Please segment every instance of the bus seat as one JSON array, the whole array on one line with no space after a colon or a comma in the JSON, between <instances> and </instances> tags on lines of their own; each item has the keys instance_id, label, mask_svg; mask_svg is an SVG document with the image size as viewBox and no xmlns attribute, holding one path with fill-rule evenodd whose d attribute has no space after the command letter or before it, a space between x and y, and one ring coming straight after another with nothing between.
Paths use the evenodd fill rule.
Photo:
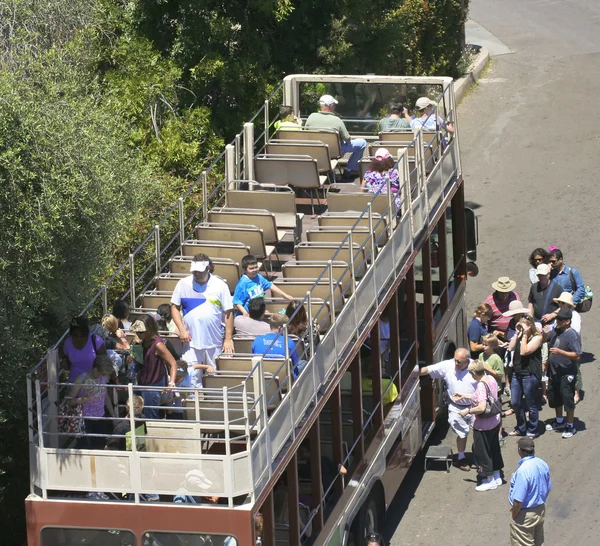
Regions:
<instances>
[{"instance_id":1,"label":"bus seat","mask_svg":"<svg viewBox=\"0 0 600 546\"><path fill-rule=\"evenodd\" d=\"M188 259L193 256L199 253L204 253L212 259L229 259L240 264L243 257L250 253L250 247L246 244L238 241L200 240L192 240L186 240L182 247L182 255ZM177 272L172 269L171 272Z\"/></svg>"},{"instance_id":2,"label":"bus seat","mask_svg":"<svg viewBox=\"0 0 600 546\"><path fill-rule=\"evenodd\" d=\"M250 248L250 253L260 259L264 259L270 257L274 250L274 246L266 246L263 233L258 227L249 225L229 223L216 223L204 222L196 225L196 237L201 240L210 241L216 241L239 242Z\"/></svg>"},{"instance_id":3,"label":"bus seat","mask_svg":"<svg viewBox=\"0 0 600 546\"><path fill-rule=\"evenodd\" d=\"M321 142L328 146L330 157L333 159L338 159L342 157L341 146L341 140L339 134L335 129L315 128L308 128L302 127L301 130L285 129L279 129L276 133L276 139L281 140L316 141Z\"/></svg>"}]
</instances>

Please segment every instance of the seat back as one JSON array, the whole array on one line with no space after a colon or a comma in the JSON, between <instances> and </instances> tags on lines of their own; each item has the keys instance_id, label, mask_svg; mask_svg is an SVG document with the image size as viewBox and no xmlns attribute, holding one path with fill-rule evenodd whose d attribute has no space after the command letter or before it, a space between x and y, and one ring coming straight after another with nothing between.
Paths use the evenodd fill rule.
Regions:
<instances>
[{"instance_id":1,"label":"seat back","mask_svg":"<svg viewBox=\"0 0 600 546\"><path fill-rule=\"evenodd\" d=\"M374 157L378 149L383 147L387 149L394 159L396 159L404 153L407 153L410 158L414 158L414 148L410 142L396 141L383 142L377 141L368 144L368 157Z\"/></svg>"},{"instance_id":2,"label":"seat back","mask_svg":"<svg viewBox=\"0 0 600 546\"><path fill-rule=\"evenodd\" d=\"M146 450L150 452L167 453L175 453L198 454L202 453L201 425L197 423L183 421L165 420L158 421L146 421L147 432L145 440L146 442Z\"/></svg>"},{"instance_id":3,"label":"seat back","mask_svg":"<svg viewBox=\"0 0 600 546\"><path fill-rule=\"evenodd\" d=\"M342 156L341 149L341 140L338 132L333 129L325 129L303 128L301 130L279 129L276 134L276 140L292 140L317 141L327 145L331 159L337 159Z\"/></svg>"},{"instance_id":4,"label":"seat back","mask_svg":"<svg viewBox=\"0 0 600 546\"><path fill-rule=\"evenodd\" d=\"M172 291L162 291L154 290L152 291L148 291L143 293L141 297L142 307L145 309L149 309L155 312L159 305L164 304L171 304Z\"/></svg>"},{"instance_id":5,"label":"seat back","mask_svg":"<svg viewBox=\"0 0 600 546\"><path fill-rule=\"evenodd\" d=\"M238 374L231 372L222 372L218 371L211 375L205 375L203 378L203 387L213 389L221 389L225 388L229 389L241 386L247 380L247 392L254 393L254 387L253 378L243 374ZM268 410L271 411L275 409L281 400L281 392L278 378L269 373L265 373L263 378Z\"/></svg>"},{"instance_id":6,"label":"seat back","mask_svg":"<svg viewBox=\"0 0 600 546\"><path fill-rule=\"evenodd\" d=\"M213 223L229 223L249 226L252 227L256 226L263 231L263 237L266 244L275 244L279 242L279 238L275 216L270 211L263 209L241 208L221 208L219 209L213 209L208 212L208 222Z\"/></svg>"},{"instance_id":7,"label":"seat back","mask_svg":"<svg viewBox=\"0 0 600 546\"><path fill-rule=\"evenodd\" d=\"M313 189L321 187L318 169L316 160L309 156L300 156L272 155L260 154L255 157L255 172L257 180L261 183L265 183L281 185L288 184L295 188Z\"/></svg>"},{"instance_id":8,"label":"seat back","mask_svg":"<svg viewBox=\"0 0 600 546\"><path fill-rule=\"evenodd\" d=\"M318 217L318 223L319 227L345 227L349 229L353 226L370 228L369 222L369 218L366 214L361 217L360 213L349 212L341 213L330 213L328 212ZM373 228L378 246L383 246L387 241L387 217L373 212L372 217Z\"/></svg>"},{"instance_id":9,"label":"seat back","mask_svg":"<svg viewBox=\"0 0 600 546\"><path fill-rule=\"evenodd\" d=\"M296 299L302 300L310 290L312 297L323 300L331 300L331 289L329 279L327 278L320 281L315 285L315 281L311 279L300 279L278 278L273 282L276 286ZM334 309L335 313L339 313L343 307L345 291L340 283L334 283L333 291L334 305Z\"/></svg>"},{"instance_id":10,"label":"seat back","mask_svg":"<svg viewBox=\"0 0 600 546\"><path fill-rule=\"evenodd\" d=\"M319 227L317 228L308 230L306 234L308 242L321 243L341 243L347 239L350 228L326 227ZM364 247L366 254L372 262L371 252L372 254L372 238L369 229L365 227L357 227L352 230L352 241Z\"/></svg>"},{"instance_id":11,"label":"seat back","mask_svg":"<svg viewBox=\"0 0 600 546\"><path fill-rule=\"evenodd\" d=\"M185 420L199 420L207 425L212 427L206 427L206 431L211 433L218 432L219 425L225 428L225 407L222 389L213 391L205 386L198 393L197 399L189 398L183 401L183 414ZM245 414L248 414L249 425L252 426L256 420L256 415L252 407L254 403L254 393L249 391L245 400L243 394L235 392L227 392L227 404L230 430L240 432L245 429ZM172 422L170 419L167 423Z\"/></svg>"},{"instance_id":12,"label":"seat back","mask_svg":"<svg viewBox=\"0 0 600 546\"><path fill-rule=\"evenodd\" d=\"M175 282L173 282L175 278L182 278L190 274L190 267L192 262L191 258L178 256L170 260L170 274L163 274L157 279L156 288L162 290L174 290ZM231 292L235 291L235 287L241 275L240 263L230 259L215 259L211 258L214 268L214 274L222 278L228 285Z\"/></svg>"},{"instance_id":13,"label":"seat back","mask_svg":"<svg viewBox=\"0 0 600 546\"><path fill-rule=\"evenodd\" d=\"M251 253L249 246L239 241L199 240L187 240L182 247L182 255L185 257L191 257L200 253L204 253L212 259L228 259L240 264L243 257ZM179 272L171 268L174 273ZM221 236L221 231L217 233Z\"/></svg>"},{"instance_id":14,"label":"seat back","mask_svg":"<svg viewBox=\"0 0 600 546\"><path fill-rule=\"evenodd\" d=\"M342 192L336 193L332 192L328 192L327 196L328 212L347 212L352 211L363 212L367 207L369 203L372 203L372 211L381 215L386 215L389 205L387 195L381 194L375 195L369 192L358 192L346 193Z\"/></svg>"},{"instance_id":15,"label":"seat back","mask_svg":"<svg viewBox=\"0 0 600 546\"><path fill-rule=\"evenodd\" d=\"M403 142L408 144L412 142L415 138L415 133L411 130L405 130L407 131L384 132L379 132L378 138L381 143L382 147L386 147L384 142ZM426 133L423 133L424 138Z\"/></svg>"},{"instance_id":16,"label":"seat back","mask_svg":"<svg viewBox=\"0 0 600 546\"><path fill-rule=\"evenodd\" d=\"M215 223L205 222L196 226L196 237L201 240L232 242L238 242L250 248L250 253L258 258L263 259L267 257L267 252L262 230L257 227L253 226L228 223Z\"/></svg>"},{"instance_id":17,"label":"seat back","mask_svg":"<svg viewBox=\"0 0 600 546\"><path fill-rule=\"evenodd\" d=\"M342 246L340 252L338 252L339 245L335 243L314 243L304 242L298 244L295 249L297 261L321 261L338 260L348 262L354 257L355 276L362 277L366 271L367 259L365 251L358 244L353 242L353 246L352 251L347 243Z\"/></svg>"},{"instance_id":18,"label":"seat back","mask_svg":"<svg viewBox=\"0 0 600 546\"><path fill-rule=\"evenodd\" d=\"M332 164L328 146L320 141L284 140L272 140L267 143L265 150L266 155L309 156L313 158L317 161L317 168L319 172L326 174L332 172Z\"/></svg>"},{"instance_id":19,"label":"seat back","mask_svg":"<svg viewBox=\"0 0 600 546\"><path fill-rule=\"evenodd\" d=\"M236 372L242 375L250 373L254 367L254 360L258 356L253 354L241 354L236 353L232 354L221 354L217 359L216 363L218 371L227 372ZM284 365L286 359L282 358L265 358L263 361L263 368L265 372L279 378L279 381L282 391L287 391L290 386L291 377L289 369L289 366Z\"/></svg>"},{"instance_id":20,"label":"seat back","mask_svg":"<svg viewBox=\"0 0 600 546\"><path fill-rule=\"evenodd\" d=\"M328 274L327 270L328 266L328 262L299 262L295 260L291 260L282 265L282 269L283 277L287 279L316 279L322 276L323 279L328 279ZM345 290L347 290L348 295L351 294L354 288L351 281L351 273L346 262L340 261L334 261L332 264L333 275L334 279L340 281Z\"/></svg>"}]
</instances>

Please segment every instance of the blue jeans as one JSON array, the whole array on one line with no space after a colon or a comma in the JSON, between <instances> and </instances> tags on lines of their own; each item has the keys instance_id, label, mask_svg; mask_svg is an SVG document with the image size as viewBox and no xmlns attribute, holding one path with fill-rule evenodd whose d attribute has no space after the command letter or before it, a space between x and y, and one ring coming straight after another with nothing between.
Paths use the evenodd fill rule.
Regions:
<instances>
[{"instance_id":1,"label":"blue jeans","mask_svg":"<svg viewBox=\"0 0 600 546\"><path fill-rule=\"evenodd\" d=\"M347 142L342 142L341 146L341 150L342 154L345 154L351 152L351 155L347 164L346 169L349 171L359 171L359 166L358 161L362 158L367 145L366 140L362 139L352 139Z\"/></svg>"},{"instance_id":2,"label":"blue jeans","mask_svg":"<svg viewBox=\"0 0 600 546\"><path fill-rule=\"evenodd\" d=\"M144 404L143 417L147 419L160 419L160 409L159 409L161 397L161 390L144 390L139 393L144 400ZM166 379L164 378L150 386L166 386ZM155 406L158 408L151 408L148 406Z\"/></svg>"},{"instance_id":3,"label":"blue jeans","mask_svg":"<svg viewBox=\"0 0 600 546\"><path fill-rule=\"evenodd\" d=\"M518 376L513 373L511 384L511 405L514 410L516 416L517 422L516 430L521 434L531 433L533 434L537 433L538 426L539 404L539 396L541 388L540 380L535 375L523 376ZM529 420L527 423L525 415L528 410L529 414Z\"/></svg>"}]
</instances>

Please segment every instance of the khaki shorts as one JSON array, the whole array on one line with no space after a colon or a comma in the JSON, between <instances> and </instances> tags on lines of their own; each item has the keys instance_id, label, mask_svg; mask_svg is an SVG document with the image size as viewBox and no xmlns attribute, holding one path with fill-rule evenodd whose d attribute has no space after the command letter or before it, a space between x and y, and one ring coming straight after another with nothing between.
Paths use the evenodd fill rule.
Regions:
<instances>
[{"instance_id":1,"label":"khaki shorts","mask_svg":"<svg viewBox=\"0 0 600 546\"><path fill-rule=\"evenodd\" d=\"M202 388L202 378L204 370L192 368L194 364L208 364L216 369L216 359L222 352L222 348L220 347L205 349L197 349L187 346L187 347L181 358L187 362L188 366L188 371L192 388Z\"/></svg>"}]
</instances>

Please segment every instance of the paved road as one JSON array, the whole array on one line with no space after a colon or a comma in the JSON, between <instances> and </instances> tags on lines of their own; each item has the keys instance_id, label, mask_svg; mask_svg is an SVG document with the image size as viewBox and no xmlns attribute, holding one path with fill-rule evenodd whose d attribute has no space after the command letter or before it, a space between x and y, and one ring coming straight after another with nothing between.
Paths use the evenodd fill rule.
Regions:
<instances>
[{"instance_id":1,"label":"paved road","mask_svg":"<svg viewBox=\"0 0 600 546\"><path fill-rule=\"evenodd\" d=\"M537 246L557 245L564 251L567 263L580 267L586 282L600 292L598 208L600 189L597 179L600 168L600 118L596 111L600 86L600 1L590 0L471 0L471 18L502 41L513 53L493 57L492 66L476 89L467 96L458 110L467 199L474 204L480 217L479 276L469 282L468 301L471 309L490 293L490 281L505 274L517 280L517 291L525 298L530 285L527 277L529 252ZM600 353L600 296L593 311L583 316L583 346L590 361L582 366L586 398L577 409L579 433L568 441L548 432L536 441L538 454L550 464L554 486L547 508L546 544L562 546L572 544L595 546L600 543L600 498L598 477L600 442L597 421L600 372L593 356ZM508 544L508 486L487 493L474 492L473 473L433 471L423 474L415 470L408 476L405 491L396 499L388 526L392 546ZM510 437L503 451L508 475L517 466L516 440ZM545 420L551 418L551 410L545 408L540 416ZM443 443L455 444L450 432ZM504 424L509 428L515 424L509 417Z\"/></svg>"}]
</instances>

